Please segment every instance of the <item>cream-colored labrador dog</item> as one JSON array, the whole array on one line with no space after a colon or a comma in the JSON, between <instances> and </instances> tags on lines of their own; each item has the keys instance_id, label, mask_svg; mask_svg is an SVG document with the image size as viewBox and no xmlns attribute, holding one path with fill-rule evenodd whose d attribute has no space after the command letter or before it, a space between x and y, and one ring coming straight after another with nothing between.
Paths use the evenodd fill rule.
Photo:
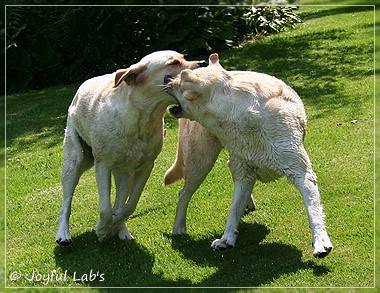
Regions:
<instances>
[{"instance_id":1,"label":"cream-colored labrador dog","mask_svg":"<svg viewBox=\"0 0 380 293\"><path fill-rule=\"evenodd\" d=\"M69 221L73 193L81 175L94 164L99 197L99 206L100 212L96 233L100 241L111 235L117 235L121 239L133 239L125 225L126 218L132 214L135 209L143 189L150 174L155 160L162 148L163 140L163 118L168 105L177 103L176 99L163 92L162 81L166 75L176 75L186 68L194 69L206 65L206 61L186 61L183 55L173 51L159 51L148 55L126 69L118 70L114 73L93 78L83 83L79 88L68 111L68 116L63 148L64 158L62 174L63 196L63 202L60 212L58 230L55 241L61 245L69 245L72 241L69 231ZM115 203L112 210L110 197L111 181L111 172L114 177L116 189L116 196Z\"/></svg>"},{"instance_id":2,"label":"cream-colored labrador dog","mask_svg":"<svg viewBox=\"0 0 380 293\"><path fill-rule=\"evenodd\" d=\"M167 75L164 79L168 92L178 99L180 106L173 108L172 113L177 117L186 118L197 121L211 132L229 152L229 166L234 182L234 198L223 236L212 243L213 249L226 249L234 246L238 233L238 225L256 180L267 182L285 176L297 187L303 197L312 233L314 250L313 255L318 258L324 257L329 254L333 247L326 230L323 211L317 184L317 178L312 169L311 163L303 144L306 124L306 116L302 101L294 90L281 81L271 76L259 73L242 71L226 71L219 63L218 54L211 54L209 67L193 70L184 70L175 79Z\"/></svg>"}]
</instances>

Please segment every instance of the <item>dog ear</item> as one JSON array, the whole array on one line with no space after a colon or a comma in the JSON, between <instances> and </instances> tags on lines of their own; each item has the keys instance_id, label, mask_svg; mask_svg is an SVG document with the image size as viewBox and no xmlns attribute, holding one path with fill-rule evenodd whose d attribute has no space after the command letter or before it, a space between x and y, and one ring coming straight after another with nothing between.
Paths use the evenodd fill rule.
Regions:
<instances>
[{"instance_id":1,"label":"dog ear","mask_svg":"<svg viewBox=\"0 0 380 293\"><path fill-rule=\"evenodd\" d=\"M197 83L197 79L198 81L199 79L195 73L190 69L186 69L181 71L181 81L188 81L193 83Z\"/></svg>"},{"instance_id":2,"label":"dog ear","mask_svg":"<svg viewBox=\"0 0 380 293\"><path fill-rule=\"evenodd\" d=\"M198 86L201 82L197 75L192 71L194 70L186 69L181 72L181 82L182 82L186 83L187 82L192 84L192 88L184 91L183 96L186 100L192 101L199 98L201 95L197 92L197 88Z\"/></svg>"},{"instance_id":3,"label":"dog ear","mask_svg":"<svg viewBox=\"0 0 380 293\"><path fill-rule=\"evenodd\" d=\"M221 66L219 62L219 57L217 53L214 53L210 55L209 58L209 66Z\"/></svg>"},{"instance_id":4,"label":"dog ear","mask_svg":"<svg viewBox=\"0 0 380 293\"><path fill-rule=\"evenodd\" d=\"M125 69L121 69L116 71L115 78L114 87L115 87L119 86L124 80L128 85L135 85L141 82L143 78L143 73L146 71L147 67L145 66L135 64L128 67L130 68Z\"/></svg>"}]
</instances>

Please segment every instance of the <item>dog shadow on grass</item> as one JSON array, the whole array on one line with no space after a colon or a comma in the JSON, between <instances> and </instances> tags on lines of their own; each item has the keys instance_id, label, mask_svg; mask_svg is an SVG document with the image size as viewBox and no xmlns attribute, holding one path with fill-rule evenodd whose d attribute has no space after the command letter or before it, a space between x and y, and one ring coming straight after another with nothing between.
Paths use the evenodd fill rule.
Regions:
<instances>
[{"instance_id":1,"label":"dog shadow on grass","mask_svg":"<svg viewBox=\"0 0 380 293\"><path fill-rule=\"evenodd\" d=\"M73 243L67 247L56 246L54 250L56 265L66 277L59 280L61 286L72 286L78 284L94 287L249 287L270 286L271 282L287 274L296 274L301 270L313 270L314 275L320 276L329 273L329 269L322 265L317 264L314 260L302 261L302 252L294 246L280 243L267 243L263 241L269 233L269 229L261 224L240 223L239 228L240 233L235 248L224 251L214 251L209 247L213 239L208 237L200 239L187 235L177 236L165 235L172 241L172 248L180 253L183 258L189 259L200 267L213 267L217 268L216 272L199 283L194 283L188 279L169 280L160 274L153 271L155 255L136 241L121 241L115 238L109 239L102 243L99 243L94 231L90 231L73 238Z\"/></svg>"},{"instance_id":2,"label":"dog shadow on grass","mask_svg":"<svg viewBox=\"0 0 380 293\"><path fill-rule=\"evenodd\" d=\"M294 246L281 243L268 243L262 242L269 233L269 229L265 226L261 224L249 224L241 222L239 226L240 235L237 240L235 248L224 251L214 251L209 247L213 239L194 240L189 236L185 235L177 236L172 236L172 247L200 266L211 266L217 268L217 272L196 286L209 287L249 287L270 286L271 282L287 274L296 274L301 270L312 270L314 275L319 276L327 274L331 271L327 267L317 264L314 260L302 261L302 252Z\"/></svg>"},{"instance_id":3,"label":"dog shadow on grass","mask_svg":"<svg viewBox=\"0 0 380 293\"><path fill-rule=\"evenodd\" d=\"M67 277L67 282L62 282L61 286L74 286L82 284L92 287L177 287L177 282L166 280L161 276L152 272L155 256L136 241L121 241L116 238L108 239L101 243L99 243L94 231L90 231L73 238L73 243L67 247L56 246L54 251L55 255L56 264ZM184 287L192 285L186 280L179 280ZM75 283L70 284L71 280Z\"/></svg>"}]
</instances>

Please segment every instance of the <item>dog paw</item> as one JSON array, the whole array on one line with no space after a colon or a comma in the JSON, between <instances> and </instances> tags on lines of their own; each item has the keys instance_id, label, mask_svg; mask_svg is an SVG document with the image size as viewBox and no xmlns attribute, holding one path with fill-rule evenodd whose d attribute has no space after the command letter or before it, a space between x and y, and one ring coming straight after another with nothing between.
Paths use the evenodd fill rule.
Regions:
<instances>
[{"instance_id":1,"label":"dog paw","mask_svg":"<svg viewBox=\"0 0 380 293\"><path fill-rule=\"evenodd\" d=\"M102 242L108 238L109 238L110 235L108 234L102 234L96 233L97 237L98 237L98 241L101 242Z\"/></svg>"},{"instance_id":2,"label":"dog paw","mask_svg":"<svg viewBox=\"0 0 380 293\"><path fill-rule=\"evenodd\" d=\"M111 225L102 223L103 222L99 222L96 227L96 229L95 231L99 241L100 242L104 241L107 238L111 236Z\"/></svg>"},{"instance_id":3,"label":"dog paw","mask_svg":"<svg viewBox=\"0 0 380 293\"><path fill-rule=\"evenodd\" d=\"M72 242L71 236L69 232L70 231L60 232L58 230L58 232L55 239L56 243L62 246L67 246L71 244Z\"/></svg>"},{"instance_id":4,"label":"dog paw","mask_svg":"<svg viewBox=\"0 0 380 293\"><path fill-rule=\"evenodd\" d=\"M70 238L56 238L56 243L62 246L68 246L72 243L72 239Z\"/></svg>"},{"instance_id":5,"label":"dog paw","mask_svg":"<svg viewBox=\"0 0 380 293\"><path fill-rule=\"evenodd\" d=\"M325 257L332 251L333 247L333 246L330 240L328 238L326 239L321 239L317 240L313 243L314 249L313 256L316 258L323 258Z\"/></svg>"},{"instance_id":6,"label":"dog paw","mask_svg":"<svg viewBox=\"0 0 380 293\"><path fill-rule=\"evenodd\" d=\"M225 250L233 248L233 245L229 244L227 240L221 239L217 239L212 242L211 247L212 248L215 250Z\"/></svg>"},{"instance_id":7,"label":"dog paw","mask_svg":"<svg viewBox=\"0 0 380 293\"><path fill-rule=\"evenodd\" d=\"M186 234L186 226L174 226L172 231L172 235L182 235Z\"/></svg>"},{"instance_id":8,"label":"dog paw","mask_svg":"<svg viewBox=\"0 0 380 293\"><path fill-rule=\"evenodd\" d=\"M118 230L117 233L119 239L122 240L134 240L134 237L131 235L126 226L125 223L122 223L122 224Z\"/></svg>"}]
</instances>

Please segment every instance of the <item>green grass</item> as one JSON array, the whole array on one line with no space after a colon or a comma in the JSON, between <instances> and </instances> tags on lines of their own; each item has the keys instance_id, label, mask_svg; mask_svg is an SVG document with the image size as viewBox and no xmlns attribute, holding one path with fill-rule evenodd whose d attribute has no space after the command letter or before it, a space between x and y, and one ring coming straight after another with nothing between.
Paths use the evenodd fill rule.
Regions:
<instances>
[{"instance_id":1,"label":"green grass","mask_svg":"<svg viewBox=\"0 0 380 293\"><path fill-rule=\"evenodd\" d=\"M163 174L174 160L177 138L177 125L172 117L167 118L168 129L163 151L160 155L135 213L126 223L136 240L130 243L112 239L99 244L94 231L98 215L97 193L93 170L84 174L74 196L71 221L72 246L64 248L57 246L54 241L61 198L60 173L62 158L62 142L67 110L77 86L57 87L7 97L7 133L6 264L6 286L19 287L45 286L42 281L29 281L24 278L34 273L47 274L54 270L59 274L66 274L66 280L52 280L49 286L151 287L230 287L374 287L374 209L373 172L374 160L373 129L374 125L373 100L373 10L356 7L303 7L302 11L305 22L292 31L246 43L242 48L220 53L221 62L226 69L245 69L273 74L293 86L303 99L308 117L306 146L317 174L329 233L336 248L326 259L312 258L311 236L302 199L294 187L284 179L268 184L258 184L255 188L257 211L244 216L240 225L240 234L234 249L217 253L209 247L213 239L222 235L232 198L232 182L226 163L228 156L224 151L206 180L193 197L188 210L188 236L174 237L170 235L173 223L178 192L183 182L163 189ZM16 281L10 281L9 276L16 271L23 276ZM102 282L99 276L92 282L89 278L98 272L105 275ZM349 122L354 119L359 120L355 125ZM89 279L81 282L80 277Z\"/></svg>"}]
</instances>

